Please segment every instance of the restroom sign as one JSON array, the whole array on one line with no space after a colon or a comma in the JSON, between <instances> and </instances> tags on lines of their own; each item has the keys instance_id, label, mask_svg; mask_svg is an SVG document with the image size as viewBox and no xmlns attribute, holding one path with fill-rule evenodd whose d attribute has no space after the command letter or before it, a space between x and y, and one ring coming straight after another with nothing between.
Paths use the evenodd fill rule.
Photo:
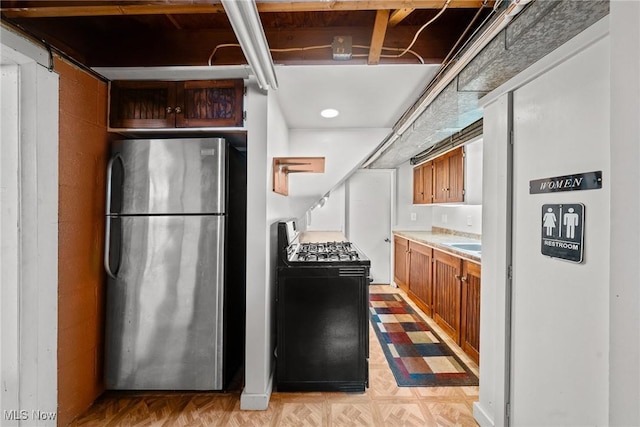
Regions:
<instances>
[{"instance_id":1,"label":"restroom sign","mask_svg":"<svg viewBox=\"0 0 640 427\"><path fill-rule=\"evenodd\" d=\"M578 263L582 262L583 256L584 215L585 209L584 204L543 204L542 209L541 223L542 225L541 233L542 232L541 250L542 254L550 257L563 259Z\"/></svg>"}]
</instances>

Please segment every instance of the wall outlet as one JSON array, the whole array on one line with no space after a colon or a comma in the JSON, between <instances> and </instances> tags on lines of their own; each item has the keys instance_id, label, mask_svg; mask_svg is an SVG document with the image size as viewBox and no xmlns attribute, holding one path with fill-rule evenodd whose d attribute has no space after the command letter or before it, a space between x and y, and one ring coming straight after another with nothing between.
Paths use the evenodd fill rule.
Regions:
<instances>
[{"instance_id":1,"label":"wall outlet","mask_svg":"<svg viewBox=\"0 0 640 427\"><path fill-rule=\"evenodd\" d=\"M448 220L447 214L442 214L441 217L441 221L444 225L445 224L449 221Z\"/></svg>"},{"instance_id":2,"label":"wall outlet","mask_svg":"<svg viewBox=\"0 0 640 427\"><path fill-rule=\"evenodd\" d=\"M417 219L417 214L415 213L411 213L410 216L411 221L416 221Z\"/></svg>"},{"instance_id":3,"label":"wall outlet","mask_svg":"<svg viewBox=\"0 0 640 427\"><path fill-rule=\"evenodd\" d=\"M467 218L467 224L468 226L472 226L473 224L472 220L472 216L470 215L468 215Z\"/></svg>"}]
</instances>

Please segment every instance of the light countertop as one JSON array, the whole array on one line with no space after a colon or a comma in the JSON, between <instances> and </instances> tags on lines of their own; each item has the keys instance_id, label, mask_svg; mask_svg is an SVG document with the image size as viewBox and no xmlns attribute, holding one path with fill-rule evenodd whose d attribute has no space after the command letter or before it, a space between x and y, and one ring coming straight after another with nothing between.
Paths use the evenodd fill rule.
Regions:
<instances>
[{"instance_id":1,"label":"light countertop","mask_svg":"<svg viewBox=\"0 0 640 427\"><path fill-rule=\"evenodd\" d=\"M481 243L481 236L464 233L460 233L453 231L434 227L431 231L393 230L394 235L429 246L435 249L451 253L466 259L479 263L481 262L481 257L479 254L454 248L444 243Z\"/></svg>"},{"instance_id":2,"label":"light countertop","mask_svg":"<svg viewBox=\"0 0 640 427\"><path fill-rule=\"evenodd\" d=\"M299 239L300 243L323 242L332 242L349 241L341 232L337 231L306 231L300 233Z\"/></svg>"}]
</instances>

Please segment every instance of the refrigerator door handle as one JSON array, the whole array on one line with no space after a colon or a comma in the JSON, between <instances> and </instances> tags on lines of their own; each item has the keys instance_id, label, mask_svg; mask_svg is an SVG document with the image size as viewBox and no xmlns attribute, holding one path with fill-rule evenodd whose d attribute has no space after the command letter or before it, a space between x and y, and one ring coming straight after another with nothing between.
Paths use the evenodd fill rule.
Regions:
<instances>
[{"instance_id":1,"label":"refrigerator door handle","mask_svg":"<svg viewBox=\"0 0 640 427\"><path fill-rule=\"evenodd\" d=\"M106 215L105 238L104 265L107 274L114 279L117 279L116 274L113 273L110 267L110 250L111 228L111 219L110 215L111 205L112 185L113 165L115 160L118 159L122 162L120 154L117 154L109 160L107 167L106 187Z\"/></svg>"}]
</instances>

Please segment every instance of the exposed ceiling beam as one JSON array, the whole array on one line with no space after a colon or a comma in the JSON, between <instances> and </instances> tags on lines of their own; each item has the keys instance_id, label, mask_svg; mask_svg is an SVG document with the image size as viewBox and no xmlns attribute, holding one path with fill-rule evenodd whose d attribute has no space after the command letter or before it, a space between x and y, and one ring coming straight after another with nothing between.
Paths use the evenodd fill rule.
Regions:
<instances>
[{"instance_id":1,"label":"exposed ceiling beam","mask_svg":"<svg viewBox=\"0 0 640 427\"><path fill-rule=\"evenodd\" d=\"M376 65L379 63L386 32L389 18L390 10L377 10L369 51L368 62L369 65Z\"/></svg>"},{"instance_id":2,"label":"exposed ceiling beam","mask_svg":"<svg viewBox=\"0 0 640 427\"><path fill-rule=\"evenodd\" d=\"M370 0L316 1L289 1L261 2L257 0L257 7L260 12L294 12L317 11L346 11L369 10L391 10L403 8L424 9L441 9L446 1L442 0ZM483 2L482 0L451 0L448 8L477 8L481 6Z\"/></svg>"},{"instance_id":3,"label":"exposed ceiling beam","mask_svg":"<svg viewBox=\"0 0 640 427\"><path fill-rule=\"evenodd\" d=\"M214 13L224 13L224 9L221 4L199 3L195 4L130 4L108 5L49 6L0 8L1 12L8 18L68 17L75 16L107 16L130 15L183 14ZM443 0L358 0L354 1L320 1L298 2L279 2L257 3L258 12L294 12L317 11L346 11L369 10L422 9L441 9L443 5ZM479 8L483 5L483 0L452 0L447 8ZM491 5L496 1L489 1Z\"/></svg>"},{"instance_id":4,"label":"exposed ceiling beam","mask_svg":"<svg viewBox=\"0 0 640 427\"><path fill-rule=\"evenodd\" d=\"M224 9L221 4L206 4L168 5L146 4L140 4L138 5L106 5L56 6L31 7L17 8L2 8L1 10L4 15L9 18L29 18L52 17L107 16L146 15L160 15L202 13L224 13Z\"/></svg>"},{"instance_id":5,"label":"exposed ceiling beam","mask_svg":"<svg viewBox=\"0 0 640 427\"><path fill-rule=\"evenodd\" d=\"M395 26L403 20L416 9L410 8L402 8L394 11L389 18L388 27L393 27Z\"/></svg>"},{"instance_id":6,"label":"exposed ceiling beam","mask_svg":"<svg viewBox=\"0 0 640 427\"><path fill-rule=\"evenodd\" d=\"M171 15L166 15L167 19L173 24L176 29L181 30L182 28L182 27L176 19Z\"/></svg>"}]
</instances>

